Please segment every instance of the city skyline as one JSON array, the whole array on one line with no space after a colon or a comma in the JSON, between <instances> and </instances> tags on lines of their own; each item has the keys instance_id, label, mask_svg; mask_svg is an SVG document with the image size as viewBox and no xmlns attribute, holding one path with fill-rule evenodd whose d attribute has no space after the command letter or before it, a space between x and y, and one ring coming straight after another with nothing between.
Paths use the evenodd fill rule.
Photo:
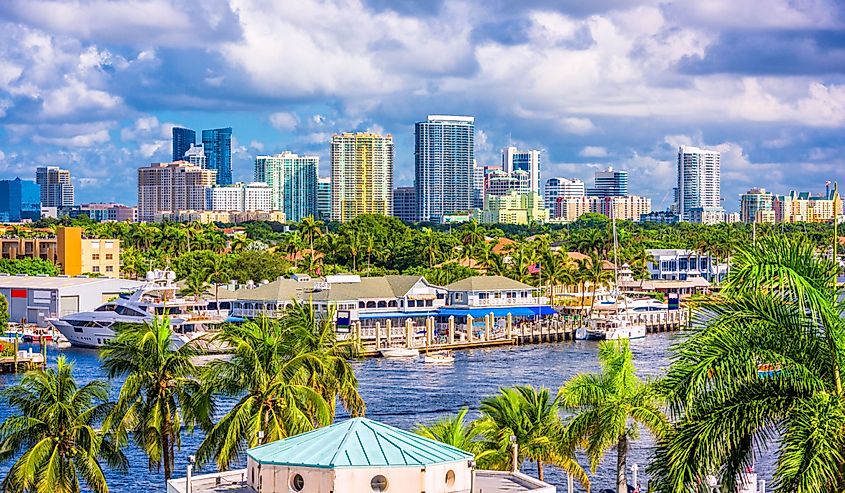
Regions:
<instances>
[{"instance_id":1,"label":"city skyline","mask_svg":"<svg viewBox=\"0 0 845 493\"><path fill-rule=\"evenodd\" d=\"M171 160L170 135L173 126L197 129L233 127L233 181L249 181L255 156L288 150L315 155L328 164L329 140L335 132L371 131L395 135L395 185L413 185L414 163L413 123L430 114L474 115L476 119L476 158L480 166L498 163L501 148L542 149L542 181L555 175L589 182L594 172L609 166L630 171L630 191L650 197L658 211L671 205L676 149L683 144L722 152L722 192L728 210L751 185L779 191L793 189L820 192L826 179L844 181L845 59L840 31L845 23L842 4L829 0L796 4L778 0L764 10L751 1L697 3L605 2L592 6L560 7L533 1L514 9L501 2L351 2L346 9L351 25L333 18L334 2L276 6L264 11L248 0L210 2L202 19L192 15L187 5L161 0L150 6L162 15L138 15L129 4L114 3L102 10L94 0L80 1L63 23L56 22L53 2L11 1L0 6L3 46L0 59L0 179L26 178L36 166L54 165L71 170L79 202L132 202L136 167ZM277 70L281 66L297 66L295 74Z\"/></svg>"}]
</instances>

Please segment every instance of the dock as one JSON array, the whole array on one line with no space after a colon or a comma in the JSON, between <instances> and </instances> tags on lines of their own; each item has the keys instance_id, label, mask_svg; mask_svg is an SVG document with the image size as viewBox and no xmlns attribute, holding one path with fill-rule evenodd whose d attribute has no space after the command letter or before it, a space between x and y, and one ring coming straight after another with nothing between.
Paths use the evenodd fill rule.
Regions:
<instances>
[{"instance_id":1,"label":"dock","mask_svg":"<svg viewBox=\"0 0 845 493\"><path fill-rule=\"evenodd\" d=\"M0 374L24 372L32 370L45 368L46 364L46 360L43 354L39 352L34 353L30 351L18 350L15 354L0 356Z\"/></svg>"},{"instance_id":2,"label":"dock","mask_svg":"<svg viewBox=\"0 0 845 493\"><path fill-rule=\"evenodd\" d=\"M363 357L378 357L382 349L398 347L416 349L422 353L451 350L457 350L544 343L551 343L571 341L575 339L575 332L586 320L581 316L551 317L536 320L515 322L511 316L496 319L491 315L477 319L468 316L465 323L456 323L455 317L449 317L448 322L436 321L434 317L426 318L424 324L417 324L410 318L405 320L404 324L394 324L388 319L384 325L377 321L373 326L362 326L360 321L353 323L346 333L339 333L339 339L356 339L361 349L359 355ZM632 321L645 324L648 334L676 331L686 328L689 322L688 310L679 310L633 313Z\"/></svg>"}]
</instances>

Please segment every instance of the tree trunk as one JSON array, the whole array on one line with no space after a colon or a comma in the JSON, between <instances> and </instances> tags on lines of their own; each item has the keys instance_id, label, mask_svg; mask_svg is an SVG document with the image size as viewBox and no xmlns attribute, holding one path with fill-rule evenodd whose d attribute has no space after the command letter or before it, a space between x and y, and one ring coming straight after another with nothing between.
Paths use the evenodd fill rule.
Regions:
<instances>
[{"instance_id":1,"label":"tree trunk","mask_svg":"<svg viewBox=\"0 0 845 493\"><path fill-rule=\"evenodd\" d=\"M161 434L162 460L163 461L164 477L165 481L170 480L172 475L172 472L171 461L172 463L170 441L169 420L166 419Z\"/></svg>"},{"instance_id":2,"label":"tree trunk","mask_svg":"<svg viewBox=\"0 0 845 493\"><path fill-rule=\"evenodd\" d=\"M544 481L544 468L543 461L538 459L537 464L538 474L538 478L540 481Z\"/></svg>"},{"instance_id":3,"label":"tree trunk","mask_svg":"<svg viewBox=\"0 0 845 493\"><path fill-rule=\"evenodd\" d=\"M617 448L617 493L627 493L627 480L626 475L627 463L626 459L628 446L628 442L627 438L624 434L619 437Z\"/></svg>"}]
</instances>

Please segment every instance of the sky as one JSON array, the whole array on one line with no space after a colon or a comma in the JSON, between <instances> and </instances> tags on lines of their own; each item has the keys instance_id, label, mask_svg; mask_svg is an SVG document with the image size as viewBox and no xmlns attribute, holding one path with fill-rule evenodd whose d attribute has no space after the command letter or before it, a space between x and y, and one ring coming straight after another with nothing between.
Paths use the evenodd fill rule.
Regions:
<instances>
[{"instance_id":1,"label":"sky","mask_svg":"<svg viewBox=\"0 0 845 493\"><path fill-rule=\"evenodd\" d=\"M171 159L170 130L175 125L199 129L233 126L233 175L236 180L251 181L254 156L287 150L321 156L320 175L327 176L329 140L334 132L366 130L393 134L395 141L395 186L413 184L413 124L431 114L473 115L476 119L476 159L480 165L498 165L503 146L542 149L541 177L578 177L590 185L594 171L609 166L630 171L630 193L650 196L656 211L668 207L676 179L677 146L687 143L722 151L722 193L726 210L738 210L738 194L756 185L781 194L793 189L821 192L827 179L845 183L845 3L840 0L472 0L67 0L1 0L0 5L0 178L33 178L36 165L57 165L71 169L78 202L111 201L136 204L137 167Z\"/></svg>"}]
</instances>

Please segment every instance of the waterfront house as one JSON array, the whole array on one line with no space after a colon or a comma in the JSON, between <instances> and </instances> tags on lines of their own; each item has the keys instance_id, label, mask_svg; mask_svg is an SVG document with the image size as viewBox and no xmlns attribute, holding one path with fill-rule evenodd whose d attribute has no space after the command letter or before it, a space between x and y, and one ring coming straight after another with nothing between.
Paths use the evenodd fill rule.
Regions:
<instances>
[{"instance_id":1,"label":"waterfront house","mask_svg":"<svg viewBox=\"0 0 845 493\"><path fill-rule=\"evenodd\" d=\"M714 256L693 250L681 249L651 249L646 251L652 258L647 267L651 279L660 280L684 280L695 277L699 277L709 282L716 282L724 279L728 271L728 263L719 262Z\"/></svg>"},{"instance_id":2,"label":"waterfront house","mask_svg":"<svg viewBox=\"0 0 845 493\"><path fill-rule=\"evenodd\" d=\"M476 469L473 455L445 444L366 418L352 418L330 426L253 448L247 451L246 469L175 479L167 481L167 493L211 493L225 490L246 493L350 493L371 492L410 493L501 493L510 492L555 493L555 487L520 473L481 470Z\"/></svg>"},{"instance_id":3,"label":"waterfront house","mask_svg":"<svg viewBox=\"0 0 845 493\"><path fill-rule=\"evenodd\" d=\"M502 276L473 276L445 286L448 293L447 307L439 311L439 316L453 316L466 319L467 314L475 318L486 316L491 313L497 318L508 316L531 318L539 316L551 315L556 313L548 304L548 298L539 295L537 289L527 284Z\"/></svg>"}]
</instances>

